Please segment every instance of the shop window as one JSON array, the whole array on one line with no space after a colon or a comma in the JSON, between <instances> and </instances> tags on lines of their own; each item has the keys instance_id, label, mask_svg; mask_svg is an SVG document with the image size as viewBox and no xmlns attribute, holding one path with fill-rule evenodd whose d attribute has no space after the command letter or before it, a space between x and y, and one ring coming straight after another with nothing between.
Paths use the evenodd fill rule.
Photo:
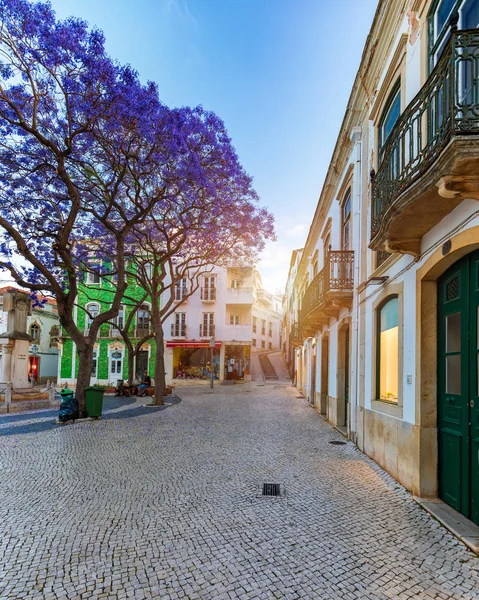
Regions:
<instances>
[{"instance_id":1,"label":"shop window","mask_svg":"<svg viewBox=\"0 0 479 600\"><path fill-rule=\"evenodd\" d=\"M40 339L40 327L35 323L30 326L29 334L34 342L38 342Z\"/></svg>"},{"instance_id":2,"label":"shop window","mask_svg":"<svg viewBox=\"0 0 479 600\"><path fill-rule=\"evenodd\" d=\"M377 398L381 400L396 403L398 402L399 379L399 334L398 311L398 296L391 296L377 309L377 369L376 378Z\"/></svg>"},{"instance_id":3,"label":"shop window","mask_svg":"<svg viewBox=\"0 0 479 600\"><path fill-rule=\"evenodd\" d=\"M351 216L351 191L349 188L342 203L342 208L341 212L342 216L341 235L341 249L344 251L350 249L350 238Z\"/></svg>"}]
</instances>

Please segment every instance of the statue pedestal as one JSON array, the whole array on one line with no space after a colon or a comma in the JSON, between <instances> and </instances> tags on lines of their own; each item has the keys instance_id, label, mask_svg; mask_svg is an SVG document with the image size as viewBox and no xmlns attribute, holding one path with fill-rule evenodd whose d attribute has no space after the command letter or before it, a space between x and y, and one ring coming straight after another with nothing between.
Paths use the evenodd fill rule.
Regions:
<instances>
[{"instance_id":1,"label":"statue pedestal","mask_svg":"<svg viewBox=\"0 0 479 600\"><path fill-rule=\"evenodd\" d=\"M3 295L3 309L8 315L7 331L0 334L0 345L2 348L2 368L1 376L3 382L11 382L14 389L24 388L28 388L28 366L29 346L31 339L26 331L27 327L27 317L31 312L31 300L27 293L18 290L11 290Z\"/></svg>"},{"instance_id":2,"label":"statue pedestal","mask_svg":"<svg viewBox=\"0 0 479 600\"><path fill-rule=\"evenodd\" d=\"M28 380L28 370L29 340L17 339L0 338L0 345L2 348L2 381L7 382L11 382L14 389L27 388L29 383Z\"/></svg>"}]
</instances>

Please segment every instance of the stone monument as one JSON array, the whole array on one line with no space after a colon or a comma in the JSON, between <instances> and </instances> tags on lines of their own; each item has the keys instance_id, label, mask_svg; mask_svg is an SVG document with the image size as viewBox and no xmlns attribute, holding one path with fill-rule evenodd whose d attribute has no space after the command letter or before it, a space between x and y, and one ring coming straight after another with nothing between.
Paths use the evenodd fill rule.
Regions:
<instances>
[{"instance_id":1,"label":"stone monument","mask_svg":"<svg viewBox=\"0 0 479 600\"><path fill-rule=\"evenodd\" d=\"M2 352L1 370L0 377L3 382L11 382L13 389L28 388L28 365L29 347L31 338L27 333L27 316L31 314L31 300L28 294L19 290L10 290L3 295L3 311L8 313L7 327L7 331L0 334L0 345Z\"/></svg>"}]
</instances>

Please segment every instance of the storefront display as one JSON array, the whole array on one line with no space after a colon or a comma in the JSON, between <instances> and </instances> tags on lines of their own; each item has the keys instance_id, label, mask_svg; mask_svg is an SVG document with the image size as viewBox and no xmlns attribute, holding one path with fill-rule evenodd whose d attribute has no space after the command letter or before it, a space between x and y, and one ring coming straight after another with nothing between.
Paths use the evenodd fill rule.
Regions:
<instances>
[{"instance_id":1,"label":"storefront display","mask_svg":"<svg viewBox=\"0 0 479 600\"><path fill-rule=\"evenodd\" d=\"M225 345L225 373L224 377L228 380L241 380L250 374L250 345Z\"/></svg>"}]
</instances>

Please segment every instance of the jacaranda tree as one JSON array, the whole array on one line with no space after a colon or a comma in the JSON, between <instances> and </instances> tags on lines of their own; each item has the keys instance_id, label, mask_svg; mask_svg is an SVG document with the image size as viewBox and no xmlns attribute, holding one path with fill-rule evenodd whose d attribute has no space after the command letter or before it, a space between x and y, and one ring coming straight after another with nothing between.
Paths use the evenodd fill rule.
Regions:
<instances>
[{"instance_id":1,"label":"jacaranda tree","mask_svg":"<svg viewBox=\"0 0 479 600\"><path fill-rule=\"evenodd\" d=\"M84 388L89 384L94 344L101 325L117 315L126 287L125 260L135 254L132 243L144 248L144 239L151 239L159 256L158 272L164 273L168 261L177 264L194 253L193 244L212 249L211 258L226 256L236 246L236 256L254 254L272 234L272 216L257 207L251 181L242 169L221 120L200 108L171 110L160 102L155 84L142 85L133 69L114 63L105 53L103 35L78 19L57 20L48 2L33 3L26 0L0 0L0 265L23 287L56 297L60 321L76 345L79 359L76 394L84 410ZM97 270L114 276L117 282L110 308L92 317L89 331L80 331L74 319L74 308L79 286L87 273ZM155 291L152 313L156 340L162 349L163 339L158 329L159 298ZM158 379L159 394L164 386Z\"/></svg>"}]
</instances>

